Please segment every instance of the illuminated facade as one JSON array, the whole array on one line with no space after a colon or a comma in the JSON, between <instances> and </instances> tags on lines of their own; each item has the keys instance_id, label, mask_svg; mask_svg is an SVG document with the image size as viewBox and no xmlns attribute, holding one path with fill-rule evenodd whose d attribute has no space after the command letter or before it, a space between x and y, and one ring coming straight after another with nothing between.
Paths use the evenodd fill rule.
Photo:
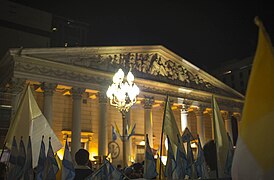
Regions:
<instances>
[{"instance_id":1,"label":"illuminated facade","mask_svg":"<svg viewBox=\"0 0 274 180\"><path fill-rule=\"evenodd\" d=\"M130 125L136 124L135 134L128 143L128 161L141 161L144 151L142 144L146 132L153 140L153 148L157 150L160 144L165 98L168 93L173 104L172 108L180 131L186 126L191 130L194 136L199 135L203 144L212 139L211 100L212 94L215 95L223 115L227 131L232 135L239 121L244 99L242 95L210 75L162 46L127 46L123 47L101 47L55 48L10 49L0 62L1 71L4 75L0 80L0 85L5 92L11 92L11 101L12 113L16 112L16 105L24 85L29 82L33 88L35 97L39 106L48 120L59 139L64 143L64 138L67 134L71 143L71 149L74 154L80 147L88 149L92 156L107 155L111 150L113 158L113 163L118 164L122 162L122 148L116 149L122 146L121 140L117 138L116 143L111 143L112 139L111 127L115 122L121 131L122 125L122 118L120 112L114 107L110 105L106 95L106 91L112 81L113 74L121 67L127 74L130 68L135 77L135 82L140 89L140 93L135 104L131 108L126 117ZM236 120L236 126L232 126L232 119Z\"/></svg>"}]
</instances>

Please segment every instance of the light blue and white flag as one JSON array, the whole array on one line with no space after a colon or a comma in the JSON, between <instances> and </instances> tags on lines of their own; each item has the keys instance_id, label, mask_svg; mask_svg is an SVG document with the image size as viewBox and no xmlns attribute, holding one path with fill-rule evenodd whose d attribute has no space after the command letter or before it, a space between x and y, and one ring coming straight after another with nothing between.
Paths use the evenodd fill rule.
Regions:
<instances>
[{"instance_id":1,"label":"light blue and white flag","mask_svg":"<svg viewBox=\"0 0 274 180\"><path fill-rule=\"evenodd\" d=\"M49 146L46 159L45 166L43 174L43 178L46 179L56 179L56 175L59 169L58 166L58 164L54 155L54 154L51 143L51 139L49 136Z\"/></svg>"},{"instance_id":2,"label":"light blue and white flag","mask_svg":"<svg viewBox=\"0 0 274 180\"><path fill-rule=\"evenodd\" d=\"M9 168L8 177L7 175L8 179L9 180L17 179L16 178L16 176L19 171L19 168L17 163L18 157L18 149L16 140L15 135L13 138L12 145L10 153L9 162Z\"/></svg>"},{"instance_id":3,"label":"light blue and white flag","mask_svg":"<svg viewBox=\"0 0 274 180\"><path fill-rule=\"evenodd\" d=\"M67 140L66 141L65 147L62 163L62 180L73 180L75 176L75 171L72 160L71 153L70 153Z\"/></svg>"},{"instance_id":4,"label":"light blue and white flag","mask_svg":"<svg viewBox=\"0 0 274 180\"><path fill-rule=\"evenodd\" d=\"M44 138L44 136L42 136L41 147L40 146L40 151L38 159L38 164L36 168L36 180L43 180L43 173L45 166L46 156L45 149L45 145L43 140Z\"/></svg>"},{"instance_id":5,"label":"light blue and white flag","mask_svg":"<svg viewBox=\"0 0 274 180\"><path fill-rule=\"evenodd\" d=\"M156 163L150 146L149 143L148 135L146 133L146 141L145 154L144 171L144 178L149 179L155 178L158 174L156 170Z\"/></svg>"},{"instance_id":6,"label":"light blue and white flag","mask_svg":"<svg viewBox=\"0 0 274 180\"><path fill-rule=\"evenodd\" d=\"M22 139L24 138L22 136L20 140L19 151L17 159L18 171L17 175L16 175L18 179L22 177L24 174L24 170L26 159L26 152L24 143Z\"/></svg>"},{"instance_id":7,"label":"light blue and white flag","mask_svg":"<svg viewBox=\"0 0 274 180\"><path fill-rule=\"evenodd\" d=\"M197 170L197 174L198 178L205 179L209 177L208 173L205 159L203 150L201 144L200 139L198 134L198 151L197 160L195 161L195 165Z\"/></svg>"},{"instance_id":8,"label":"light blue and white flag","mask_svg":"<svg viewBox=\"0 0 274 180\"><path fill-rule=\"evenodd\" d=\"M167 135L168 145L168 152L166 166L165 171L165 175L168 179L172 179L173 178L173 174L176 168L176 163L173 151L171 144L171 143L168 136Z\"/></svg>"},{"instance_id":9,"label":"light blue and white flag","mask_svg":"<svg viewBox=\"0 0 274 180\"><path fill-rule=\"evenodd\" d=\"M180 140L180 136L178 135L177 134L178 140L178 144L176 156L176 168L174 174L175 172L175 174L174 178L177 179L184 179L186 174L187 160L185 151L184 147L181 142Z\"/></svg>"},{"instance_id":10,"label":"light blue and white flag","mask_svg":"<svg viewBox=\"0 0 274 180\"><path fill-rule=\"evenodd\" d=\"M35 179L34 178L34 173L32 163L33 163L32 160L32 147L30 135L29 137L28 144L26 154L26 161L24 175L24 179L31 180Z\"/></svg>"}]
</instances>

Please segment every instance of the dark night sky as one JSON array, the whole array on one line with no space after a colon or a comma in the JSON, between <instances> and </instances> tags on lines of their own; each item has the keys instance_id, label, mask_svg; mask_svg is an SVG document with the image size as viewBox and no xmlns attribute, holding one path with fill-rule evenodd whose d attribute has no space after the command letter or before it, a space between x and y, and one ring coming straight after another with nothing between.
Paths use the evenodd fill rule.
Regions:
<instances>
[{"instance_id":1,"label":"dark night sky","mask_svg":"<svg viewBox=\"0 0 274 180\"><path fill-rule=\"evenodd\" d=\"M40 9L62 16L89 23L91 27L90 46L135 45L162 45L171 50L192 63L204 69L211 68L227 60L238 59L244 58L254 54L257 43L257 35L258 29L254 23L254 18L257 14L263 22L273 42L274 40L274 6L264 3L265 0L249 1L244 2L220 1L148 1L105 1L94 4L94 1L74 1L70 2L66 1L24 1L24 3L17 0L16 2Z\"/></svg>"}]
</instances>

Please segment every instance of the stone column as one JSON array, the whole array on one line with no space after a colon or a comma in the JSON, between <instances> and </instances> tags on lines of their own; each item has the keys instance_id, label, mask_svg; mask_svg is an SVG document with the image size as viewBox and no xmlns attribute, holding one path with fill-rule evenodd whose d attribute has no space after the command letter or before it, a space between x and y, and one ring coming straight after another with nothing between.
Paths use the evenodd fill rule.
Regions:
<instances>
[{"instance_id":1,"label":"stone column","mask_svg":"<svg viewBox=\"0 0 274 180\"><path fill-rule=\"evenodd\" d=\"M44 104L43 113L51 127L52 127L53 118L52 114L53 116L53 109L52 105L53 106L52 102L53 98L51 97L53 97L53 93L55 89L57 86L57 84L52 83L48 83L44 82L41 87L44 92Z\"/></svg>"},{"instance_id":2,"label":"stone column","mask_svg":"<svg viewBox=\"0 0 274 180\"><path fill-rule=\"evenodd\" d=\"M232 135L233 137L232 130L232 125L231 118L233 114L232 112L228 112L225 120L225 128L229 135L231 139L233 145L233 138Z\"/></svg>"},{"instance_id":3,"label":"stone column","mask_svg":"<svg viewBox=\"0 0 274 180\"><path fill-rule=\"evenodd\" d=\"M73 87L71 90L73 104L72 105L72 133L71 148L71 152L73 159L75 154L81 147L81 107L82 93L83 93L85 89L76 87Z\"/></svg>"},{"instance_id":4,"label":"stone column","mask_svg":"<svg viewBox=\"0 0 274 180\"><path fill-rule=\"evenodd\" d=\"M101 156L106 156L107 154L107 118L107 97L105 91L100 91L102 92L98 93L99 97L99 112L100 110L99 119L99 124L98 137L99 135L98 144L98 155Z\"/></svg>"},{"instance_id":5,"label":"stone column","mask_svg":"<svg viewBox=\"0 0 274 180\"><path fill-rule=\"evenodd\" d=\"M144 131L144 136L145 138L147 133L148 135L149 143L152 149L153 147L153 129L152 112L152 106L154 102L154 98L152 97L145 97L144 102L144 121L145 119L144 126L145 126Z\"/></svg>"},{"instance_id":6,"label":"stone column","mask_svg":"<svg viewBox=\"0 0 274 180\"><path fill-rule=\"evenodd\" d=\"M12 107L11 122L11 124L16 113L18 106L20 102L20 98L22 94L24 87L25 83L26 83L25 79L17 78L12 78L11 83L12 102L11 103Z\"/></svg>"},{"instance_id":7,"label":"stone column","mask_svg":"<svg viewBox=\"0 0 274 180\"><path fill-rule=\"evenodd\" d=\"M200 138L201 144L203 147L205 140L205 127L203 117L203 113L205 109L204 107L199 107L199 109L195 112L197 120L197 133L198 133Z\"/></svg>"},{"instance_id":8,"label":"stone column","mask_svg":"<svg viewBox=\"0 0 274 180\"><path fill-rule=\"evenodd\" d=\"M186 109L183 107L181 110L181 128L183 133L185 129L187 126L190 131L191 131L191 127L190 129L187 119L187 117L188 113Z\"/></svg>"}]
</instances>

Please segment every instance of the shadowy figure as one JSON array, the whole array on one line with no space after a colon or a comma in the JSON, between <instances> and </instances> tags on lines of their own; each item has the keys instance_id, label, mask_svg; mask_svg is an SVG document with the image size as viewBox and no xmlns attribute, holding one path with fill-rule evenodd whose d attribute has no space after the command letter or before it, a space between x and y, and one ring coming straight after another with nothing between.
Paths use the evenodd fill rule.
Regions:
<instances>
[{"instance_id":1,"label":"shadowy figure","mask_svg":"<svg viewBox=\"0 0 274 180\"><path fill-rule=\"evenodd\" d=\"M204 146L204 148L203 146L205 160L210 169L210 170L209 174L210 178L215 178L216 176L217 164L216 147L214 141L215 140L211 140L207 142Z\"/></svg>"},{"instance_id":2,"label":"shadowy figure","mask_svg":"<svg viewBox=\"0 0 274 180\"><path fill-rule=\"evenodd\" d=\"M79 149L75 154L75 160L77 164L75 168L75 180L82 180L84 179L93 173L93 172L90 166L92 165L90 164L89 163L89 152L87 150L83 149Z\"/></svg>"}]
</instances>

